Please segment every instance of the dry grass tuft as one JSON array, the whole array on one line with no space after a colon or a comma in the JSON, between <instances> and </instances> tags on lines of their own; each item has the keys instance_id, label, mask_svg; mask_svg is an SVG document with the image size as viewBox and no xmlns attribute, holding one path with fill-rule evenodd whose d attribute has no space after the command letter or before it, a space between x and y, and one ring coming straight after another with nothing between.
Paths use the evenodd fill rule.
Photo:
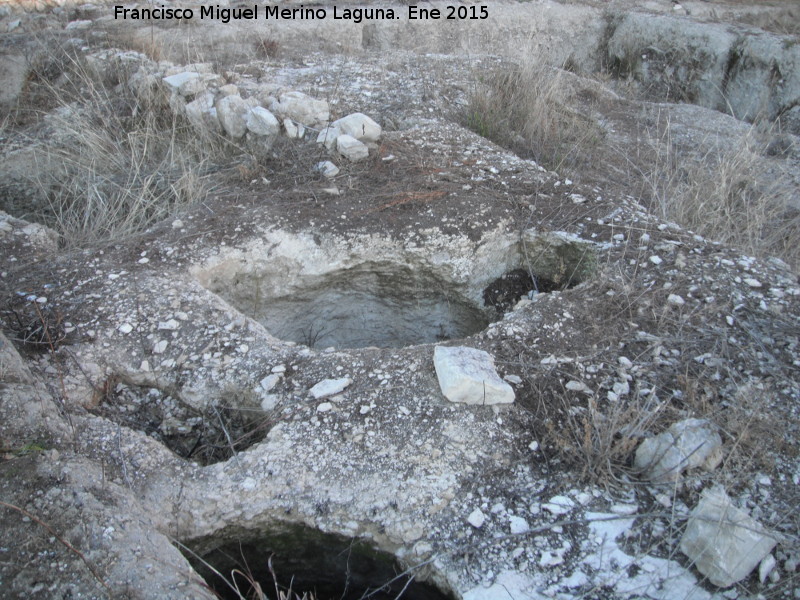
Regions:
<instances>
[{"instance_id":1,"label":"dry grass tuft","mask_svg":"<svg viewBox=\"0 0 800 600\"><path fill-rule=\"evenodd\" d=\"M606 486L614 486L620 483L620 474L626 471L634 452L646 432L650 431L662 415L663 404L653 397L637 395L630 399L613 402L602 401L595 396L586 397L586 406L576 406L566 391L561 396L563 406L558 410L561 414L558 423L549 420L546 425L546 434L543 440L545 446L555 450L558 457L580 469L578 479Z\"/></svg>"},{"instance_id":2,"label":"dry grass tuft","mask_svg":"<svg viewBox=\"0 0 800 600\"><path fill-rule=\"evenodd\" d=\"M598 139L599 131L594 123L569 106L571 92L564 79L564 72L532 59L523 64L491 73L476 85L470 96L462 118L465 125L477 133L527 158L532 158L549 169L556 170L572 162Z\"/></svg>"},{"instance_id":3,"label":"dry grass tuft","mask_svg":"<svg viewBox=\"0 0 800 600\"><path fill-rule=\"evenodd\" d=\"M800 211L794 186L779 175L768 179L763 172L763 161L760 156L761 145L753 132L734 147L710 152L696 161L678 159L668 139L663 143L650 172L643 174L656 208L663 218L674 221L703 236L740 249L748 254L761 257L776 256L796 268L800 265Z\"/></svg>"},{"instance_id":4,"label":"dry grass tuft","mask_svg":"<svg viewBox=\"0 0 800 600\"><path fill-rule=\"evenodd\" d=\"M168 59L168 53L161 38L154 35L152 29L149 33L145 33L138 31L123 32L116 35L113 44L119 47L141 53L156 62Z\"/></svg>"},{"instance_id":5,"label":"dry grass tuft","mask_svg":"<svg viewBox=\"0 0 800 600\"><path fill-rule=\"evenodd\" d=\"M45 116L44 122L52 133L36 152L37 165L31 176L34 187L39 190L41 211L37 217L60 233L63 246L74 246L115 241L137 234L186 205L203 199L206 192L206 175L213 159L219 157L223 144L197 136L186 119L177 115L171 110L166 92L159 88L149 95L144 93L137 95L128 89L127 81L108 82L80 57L63 53L50 62L60 64L59 84L50 84L47 91L57 108ZM117 83L121 84L122 94L113 90Z\"/></svg>"},{"instance_id":6,"label":"dry grass tuft","mask_svg":"<svg viewBox=\"0 0 800 600\"><path fill-rule=\"evenodd\" d=\"M737 20L742 23L755 26L762 29L781 35L792 36L800 36L800 7L794 6L786 6L776 10L772 10L759 13L747 13L740 16Z\"/></svg>"},{"instance_id":7,"label":"dry grass tuft","mask_svg":"<svg viewBox=\"0 0 800 600\"><path fill-rule=\"evenodd\" d=\"M263 38L255 41L254 48L256 56L263 58L275 58L278 54L280 46L276 40L269 38Z\"/></svg>"},{"instance_id":8,"label":"dry grass tuft","mask_svg":"<svg viewBox=\"0 0 800 600\"><path fill-rule=\"evenodd\" d=\"M798 457L798 448L793 444L790 424L774 416L779 411L777 394L768 383L746 380L742 381L734 397L727 401L719 401L713 389L703 389L699 381L685 376L679 376L678 384L684 393L684 400L693 415L708 419L718 425L723 434L726 450L726 455L721 476L729 486L741 479L747 479L756 471L772 474L776 467L775 453L794 458Z\"/></svg>"}]
</instances>

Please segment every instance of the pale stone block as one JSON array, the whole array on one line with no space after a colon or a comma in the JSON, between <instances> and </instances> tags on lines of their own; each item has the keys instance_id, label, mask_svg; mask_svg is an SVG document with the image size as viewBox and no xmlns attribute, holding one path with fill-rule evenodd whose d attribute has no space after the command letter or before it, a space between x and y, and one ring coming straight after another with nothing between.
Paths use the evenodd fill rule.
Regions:
<instances>
[{"instance_id":1,"label":"pale stone block","mask_svg":"<svg viewBox=\"0 0 800 600\"><path fill-rule=\"evenodd\" d=\"M453 347L437 346L434 351L434 364L441 390L445 397L452 402L480 405L488 405L514 402L515 395L511 386L500 378L496 371L493 358L485 351L468 347Z\"/></svg>"},{"instance_id":2,"label":"pale stone block","mask_svg":"<svg viewBox=\"0 0 800 600\"><path fill-rule=\"evenodd\" d=\"M374 142L378 140L382 132L381 127L372 119L362 113L354 113L335 121L332 125L337 126L342 133L349 135L362 142Z\"/></svg>"},{"instance_id":3,"label":"pale stone block","mask_svg":"<svg viewBox=\"0 0 800 600\"><path fill-rule=\"evenodd\" d=\"M345 134L338 137L336 141L337 152L349 160L355 162L366 159L369 155L369 150L367 146L352 136Z\"/></svg>"},{"instance_id":4,"label":"pale stone block","mask_svg":"<svg viewBox=\"0 0 800 600\"><path fill-rule=\"evenodd\" d=\"M772 550L778 541L777 536L767 531L744 511L735 507L730 499L721 487L717 486L703 492L699 503L690 516L680 544L681 551L694 562L695 567L715 585L721 587L728 587L744 579Z\"/></svg>"}]
</instances>

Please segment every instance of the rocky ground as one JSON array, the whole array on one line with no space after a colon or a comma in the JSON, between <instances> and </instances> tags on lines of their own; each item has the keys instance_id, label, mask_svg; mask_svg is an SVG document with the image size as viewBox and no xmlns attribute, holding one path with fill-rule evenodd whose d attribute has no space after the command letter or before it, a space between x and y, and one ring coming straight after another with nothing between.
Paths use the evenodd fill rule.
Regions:
<instances>
[{"instance_id":1,"label":"rocky ground","mask_svg":"<svg viewBox=\"0 0 800 600\"><path fill-rule=\"evenodd\" d=\"M664 217L654 165L668 154L688 173L721 148L751 143L755 186L779 182L790 215L798 183L798 97L796 6L780 2L506 2L490 4L491 18L477 23L392 22L164 23L114 21L108 6L88 4L21 13L13 3L3 13L3 180L0 186L0 447L0 587L8 598L207 598L272 597L276 583L322 598L372 595L468 598L798 598L800 290L795 266L769 255L756 257L686 229ZM536 46L540 59L562 67L571 108L590 124L591 140L546 169L513 140L504 148L464 127L473 90ZM85 224L67 219L54 198L88 198ZM137 220L124 228L101 201L110 192ZM354 130L338 119L363 113ZM369 4L406 15L406 5Z\"/></svg>"}]
</instances>

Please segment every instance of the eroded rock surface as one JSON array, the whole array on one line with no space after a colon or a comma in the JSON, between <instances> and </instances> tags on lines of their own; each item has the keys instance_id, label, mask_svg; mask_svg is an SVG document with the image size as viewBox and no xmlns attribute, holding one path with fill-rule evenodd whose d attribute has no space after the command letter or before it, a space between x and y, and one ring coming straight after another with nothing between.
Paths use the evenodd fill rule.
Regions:
<instances>
[{"instance_id":1,"label":"eroded rock surface","mask_svg":"<svg viewBox=\"0 0 800 600\"><path fill-rule=\"evenodd\" d=\"M469 599L591 596L598 591L619 597L719 597L714 585L728 585L732 577L671 559L677 547L666 533L684 525L712 482L722 482L779 541L768 548L775 560L741 583L751 593L789 594L797 563L798 352L800 284L783 261L751 257L660 218L608 174L587 181L553 172L494 145L447 118L471 82L461 57L423 53L518 45L512 32L532 27L578 70L595 70L601 40L611 32L595 6L542 3L497 3L500 40L471 24L348 23L340 29L290 23L274 28L277 42L330 50L338 40L354 41L348 52L412 45L420 51L350 57L303 50L302 59L271 57L255 65L236 61L268 46L245 25L234 30L202 25L187 32L234 56L226 66L180 58L180 48L163 47L172 62L106 50L92 59L124 107L135 101L187 119L187 128L223 145L252 134L270 139L258 157L218 155L202 176L212 182L209 192L135 237L59 248L57 234L28 220L0 215L0 276L2 299L0 434L2 444L0 530L0 583L11 597L75 597L212 598L194 568L218 549L258 547L313 532L302 553L307 562L321 536L356 541L387 553L412 574L446 592ZM633 481L629 466L642 439L658 440L674 423L702 417L719 423L723 464L710 474L690 472L667 490ZM579 95L608 103L604 131L614 143L633 143L619 111L676 116L669 129L684 149L711 131L708 148L731 143L749 126L701 107L629 103L574 76ZM36 164L43 184L51 163L36 163L36 146L62 134L59 123L82 114L79 101L44 111L42 140L33 140L23 119L4 148L4 197L29 218L36 203L15 192ZM434 356L460 345L492 358L499 396L515 402L454 404L443 396ZM339 158L334 149L347 124L325 129L332 118L369 114L349 135L366 140L369 153L356 163ZM528 276L500 302L487 303L493 283L522 270ZM103 27L103 41L114 26L103 16L75 31ZM155 28L133 41L163 40L175 32ZM792 165L792 149L785 158L765 157L765 165ZM677 73L690 92L706 80ZM325 560L303 564L303 571L324 571ZM48 198L45 185L29 193L40 203ZM771 87L764 95L775 108L782 102ZM481 66L498 66L496 56L481 56ZM676 467L696 452L690 443Z\"/></svg>"}]
</instances>

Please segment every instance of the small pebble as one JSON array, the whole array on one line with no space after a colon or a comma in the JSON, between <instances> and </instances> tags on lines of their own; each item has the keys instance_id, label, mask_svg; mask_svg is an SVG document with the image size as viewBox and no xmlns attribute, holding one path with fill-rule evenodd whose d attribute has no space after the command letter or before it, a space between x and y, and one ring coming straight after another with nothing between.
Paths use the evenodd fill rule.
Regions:
<instances>
[{"instance_id":1,"label":"small pebble","mask_svg":"<svg viewBox=\"0 0 800 600\"><path fill-rule=\"evenodd\" d=\"M682 306L685 304L685 300L679 295L674 294L670 294L667 299L668 303L674 306Z\"/></svg>"},{"instance_id":2,"label":"small pebble","mask_svg":"<svg viewBox=\"0 0 800 600\"><path fill-rule=\"evenodd\" d=\"M520 517L514 516L510 516L509 519L510 529L511 533L516 535L521 534L527 533L530 529L529 525L525 519Z\"/></svg>"},{"instance_id":3,"label":"small pebble","mask_svg":"<svg viewBox=\"0 0 800 600\"><path fill-rule=\"evenodd\" d=\"M485 523L486 517L480 509L475 509L467 518L467 522L471 525L476 528L481 528L484 523Z\"/></svg>"}]
</instances>

